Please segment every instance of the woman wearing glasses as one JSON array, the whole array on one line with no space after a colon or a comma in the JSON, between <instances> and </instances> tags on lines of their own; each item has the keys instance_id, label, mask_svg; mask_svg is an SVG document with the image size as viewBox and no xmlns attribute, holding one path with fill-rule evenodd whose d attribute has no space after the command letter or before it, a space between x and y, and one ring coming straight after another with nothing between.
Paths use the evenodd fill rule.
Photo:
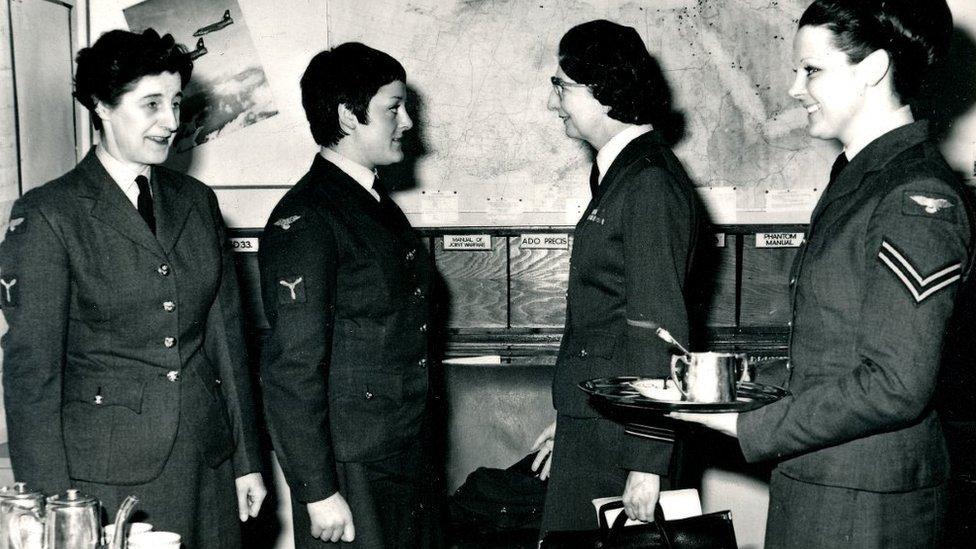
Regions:
<instances>
[{"instance_id":1,"label":"woman wearing glasses","mask_svg":"<svg viewBox=\"0 0 976 549\"><path fill-rule=\"evenodd\" d=\"M660 477L669 471L673 436L663 431L649 439L626 433L623 426L601 417L576 385L585 379L628 374L665 377L669 370L670 350L654 335L654 327L664 326L681 341L688 341L689 325L686 301L686 280L702 217L692 185L678 159L671 152L661 135L672 117L670 91L657 64L635 29L602 20L582 24L569 30L559 43L558 64L547 106L561 118L567 135L590 145L597 153L590 179L592 198L575 230L567 299L567 318L553 383L553 399L558 418L535 442L540 450L533 467L550 478L542 531L577 530L595 522L591 499L622 494L628 516L643 520L651 519L660 488Z\"/></svg>"},{"instance_id":2,"label":"woman wearing glasses","mask_svg":"<svg viewBox=\"0 0 976 549\"><path fill-rule=\"evenodd\" d=\"M789 93L808 111L808 133L817 138L838 140L845 148L811 218L808 241L798 256L791 275L793 316L790 348L792 396L750 413L712 415L674 414L736 436L748 461L778 460L771 479L766 548L817 547L940 547L949 465L939 418L932 405L945 326L952 312L956 290L972 264L971 212L964 199L964 190L930 138L925 122L915 121L910 103L917 95L927 68L947 50L953 19L944 0L817 0L802 14L793 46L797 76Z\"/></svg>"}]
</instances>

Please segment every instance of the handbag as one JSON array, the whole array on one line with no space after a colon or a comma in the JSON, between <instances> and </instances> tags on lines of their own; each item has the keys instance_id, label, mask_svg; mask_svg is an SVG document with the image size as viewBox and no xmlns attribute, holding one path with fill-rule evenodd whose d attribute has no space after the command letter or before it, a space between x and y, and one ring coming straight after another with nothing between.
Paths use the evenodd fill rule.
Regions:
<instances>
[{"instance_id":1,"label":"handbag","mask_svg":"<svg viewBox=\"0 0 976 549\"><path fill-rule=\"evenodd\" d=\"M618 514L612 525L608 525L601 511L600 528L593 530L565 531L554 531L546 534L541 544L541 549L737 549L732 519L730 510L670 521L665 520L661 506L656 505L653 522L634 526L624 527L628 517L622 512ZM601 509L623 507L622 502L615 502Z\"/></svg>"}]
</instances>

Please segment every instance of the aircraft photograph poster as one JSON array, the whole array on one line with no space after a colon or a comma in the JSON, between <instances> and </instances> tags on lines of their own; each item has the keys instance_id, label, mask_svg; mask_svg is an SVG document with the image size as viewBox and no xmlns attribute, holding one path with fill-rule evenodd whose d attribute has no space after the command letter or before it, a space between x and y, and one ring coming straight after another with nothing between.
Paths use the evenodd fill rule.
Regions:
<instances>
[{"instance_id":1,"label":"aircraft photograph poster","mask_svg":"<svg viewBox=\"0 0 976 549\"><path fill-rule=\"evenodd\" d=\"M185 45L193 58L194 68L191 81L184 90L181 114L181 124L173 145L174 152L180 153L273 116L278 113L262 66L237 0L148 0L123 10L130 30L138 32L150 27L173 35L177 42Z\"/></svg>"}]
</instances>

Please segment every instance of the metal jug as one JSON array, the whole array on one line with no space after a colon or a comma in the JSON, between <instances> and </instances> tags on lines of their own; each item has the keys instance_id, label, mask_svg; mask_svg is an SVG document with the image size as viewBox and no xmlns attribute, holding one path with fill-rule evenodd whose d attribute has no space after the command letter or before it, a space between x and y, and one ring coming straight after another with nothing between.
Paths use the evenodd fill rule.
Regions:
<instances>
[{"instance_id":1,"label":"metal jug","mask_svg":"<svg viewBox=\"0 0 976 549\"><path fill-rule=\"evenodd\" d=\"M25 483L19 482L10 487L3 487L0 491L0 549L43 549L43 518L45 503L45 498L42 493L29 491Z\"/></svg>"},{"instance_id":2,"label":"metal jug","mask_svg":"<svg viewBox=\"0 0 976 549\"><path fill-rule=\"evenodd\" d=\"M100 506L97 499L85 495L74 489L68 489L66 492L48 497L46 501L46 511L44 535L45 549L98 549L101 538Z\"/></svg>"}]
</instances>

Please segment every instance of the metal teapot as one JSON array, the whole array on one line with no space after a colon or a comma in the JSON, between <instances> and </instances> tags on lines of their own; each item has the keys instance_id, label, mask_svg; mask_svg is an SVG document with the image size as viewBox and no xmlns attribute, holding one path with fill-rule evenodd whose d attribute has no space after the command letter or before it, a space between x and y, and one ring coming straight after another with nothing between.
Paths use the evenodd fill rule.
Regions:
<instances>
[{"instance_id":1,"label":"metal teapot","mask_svg":"<svg viewBox=\"0 0 976 549\"><path fill-rule=\"evenodd\" d=\"M44 549L99 549L101 536L100 504L97 499L85 495L74 489L68 489L66 492L48 497L46 501L46 510L44 522ZM11 548L15 549L34 549L32 548Z\"/></svg>"},{"instance_id":2,"label":"metal teapot","mask_svg":"<svg viewBox=\"0 0 976 549\"><path fill-rule=\"evenodd\" d=\"M25 483L19 482L10 487L0 488L0 549L43 549L43 527L42 518L44 513L45 499L43 493L30 491Z\"/></svg>"}]
</instances>

